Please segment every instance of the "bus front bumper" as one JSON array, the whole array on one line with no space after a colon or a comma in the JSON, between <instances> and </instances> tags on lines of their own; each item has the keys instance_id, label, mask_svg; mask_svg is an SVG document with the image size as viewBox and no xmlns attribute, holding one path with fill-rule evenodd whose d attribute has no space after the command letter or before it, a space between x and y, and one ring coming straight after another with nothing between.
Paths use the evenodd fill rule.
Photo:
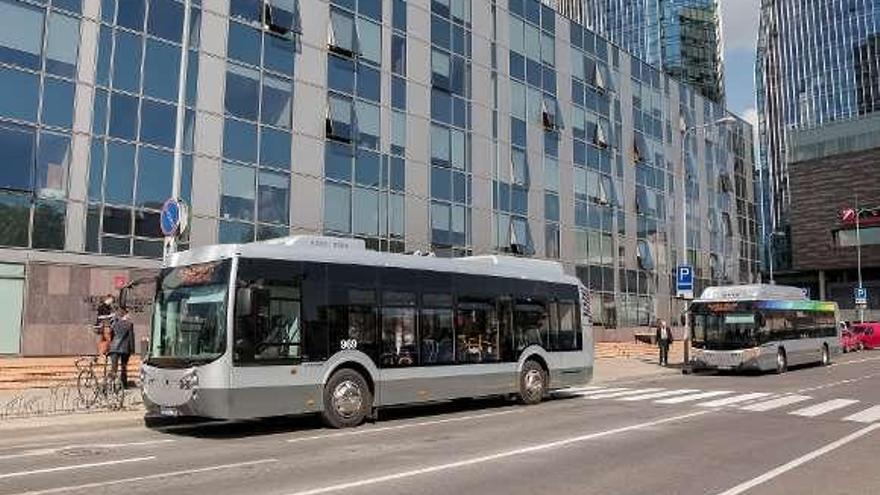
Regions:
<instances>
[{"instance_id":1,"label":"bus front bumper","mask_svg":"<svg viewBox=\"0 0 880 495\"><path fill-rule=\"evenodd\" d=\"M715 370L745 371L754 370L761 370L760 349L749 349L734 351L717 351L694 349L691 358L690 368L696 370L710 369Z\"/></svg>"}]
</instances>

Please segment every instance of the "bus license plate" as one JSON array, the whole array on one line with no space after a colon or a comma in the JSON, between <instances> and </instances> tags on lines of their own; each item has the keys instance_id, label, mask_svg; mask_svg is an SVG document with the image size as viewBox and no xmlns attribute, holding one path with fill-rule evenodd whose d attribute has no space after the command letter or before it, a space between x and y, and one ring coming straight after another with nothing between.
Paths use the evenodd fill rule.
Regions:
<instances>
[{"instance_id":1,"label":"bus license plate","mask_svg":"<svg viewBox=\"0 0 880 495\"><path fill-rule=\"evenodd\" d=\"M160 413L162 416L166 416L175 417L179 415L179 411L175 408L169 407L163 407L160 409Z\"/></svg>"}]
</instances>

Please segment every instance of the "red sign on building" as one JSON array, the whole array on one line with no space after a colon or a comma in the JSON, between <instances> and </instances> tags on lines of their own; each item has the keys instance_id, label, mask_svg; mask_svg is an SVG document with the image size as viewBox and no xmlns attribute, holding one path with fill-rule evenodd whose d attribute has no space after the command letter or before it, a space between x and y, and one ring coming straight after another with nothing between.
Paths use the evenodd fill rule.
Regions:
<instances>
[{"instance_id":1,"label":"red sign on building","mask_svg":"<svg viewBox=\"0 0 880 495\"><path fill-rule=\"evenodd\" d=\"M851 208L847 208L840 211L839 215L843 224L849 226L855 226L857 222L857 218L860 226L876 226L880 225L880 207L876 207L872 208L862 208L858 210Z\"/></svg>"}]
</instances>

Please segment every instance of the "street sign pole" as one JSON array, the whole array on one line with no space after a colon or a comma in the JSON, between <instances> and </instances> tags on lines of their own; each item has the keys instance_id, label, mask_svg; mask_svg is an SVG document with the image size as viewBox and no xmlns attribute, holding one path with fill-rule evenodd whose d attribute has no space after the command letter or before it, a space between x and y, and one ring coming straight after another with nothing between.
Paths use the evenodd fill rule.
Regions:
<instances>
[{"instance_id":1,"label":"street sign pole","mask_svg":"<svg viewBox=\"0 0 880 495\"><path fill-rule=\"evenodd\" d=\"M182 161L186 99L187 89L187 75L188 71L191 6L191 0L184 0L184 10L182 36L181 59L180 70L178 76L178 86L173 164L172 192L170 197L178 202L180 198L182 175ZM176 252L176 232L170 239L166 239L165 255Z\"/></svg>"},{"instance_id":2,"label":"street sign pole","mask_svg":"<svg viewBox=\"0 0 880 495\"><path fill-rule=\"evenodd\" d=\"M861 252L860 229L860 215L858 195L857 193L855 196L855 212L856 234L857 260L858 284L860 294L864 291L861 266ZM866 297L863 304L859 305L859 318L861 323L864 323L864 309L867 302Z\"/></svg>"},{"instance_id":3,"label":"street sign pole","mask_svg":"<svg viewBox=\"0 0 880 495\"><path fill-rule=\"evenodd\" d=\"M683 372L688 372L688 367L690 359L690 327L688 305L687 301L693 298L694 286L694 271L692 266L684 264L677 267L675 276L676 282L676 296L682 300L683 304L684 327L682 340L683 342Z\"/></svg>"}]
</instances>

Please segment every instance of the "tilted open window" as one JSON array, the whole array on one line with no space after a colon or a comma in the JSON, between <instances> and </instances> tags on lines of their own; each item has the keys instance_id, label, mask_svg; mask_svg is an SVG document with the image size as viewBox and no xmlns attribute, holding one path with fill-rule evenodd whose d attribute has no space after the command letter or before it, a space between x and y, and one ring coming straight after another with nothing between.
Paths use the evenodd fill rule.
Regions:
<instances>
[{"instance_id":1,"label":"tilted open window","mask_svg":"<svg viewBox=\"0 0 880 495\"><path fill-rule=\"evenodd\" d=\"M326 138L349 143L353 140L354 127L352 101L350 98L332 94L328 98L325 128Z\"/></svg>"},{"instance_id":2,"label":"tilted open window","mask_svg":"<svg viewBox=\"0 0 880 495\"><path fill-rule=\"evenodd\" d=\"M352 15L340 10L335 9L331 9L330 16L330 23L328 33L328 47L332 52L349 57L353 57L357 52L357 32L355 26L355 21Z\"/></svg>"}]
</instances>

